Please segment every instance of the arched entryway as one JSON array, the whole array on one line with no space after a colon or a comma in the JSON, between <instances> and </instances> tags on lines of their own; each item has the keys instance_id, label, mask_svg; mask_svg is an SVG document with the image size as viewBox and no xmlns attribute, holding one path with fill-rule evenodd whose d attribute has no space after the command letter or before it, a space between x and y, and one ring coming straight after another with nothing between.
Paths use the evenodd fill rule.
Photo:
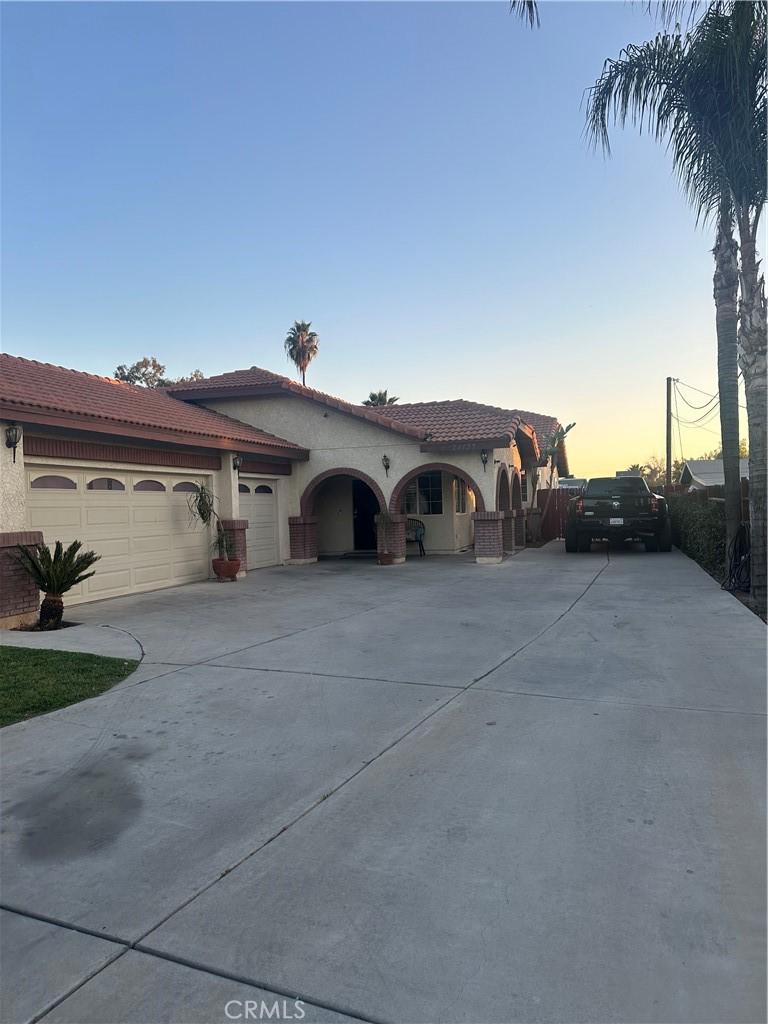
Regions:
<instances>
[{"instance_id":1,"label":"arched entryway","mask_svg":"<svg viewBox=\"0 0 768 1024\"><path fill-rule=\"evenodd\" d=\"M406 511L403 507L405 492L409 485L420 476L425 476L436 473L447 474L462 480L473 493L477 511L485 511L485 505L482 493L474 479L462 469L453 465L444 463L429 463L411 470L400 479L393 490L389 504L389 511L393 513Z\"/></svg>"},{"instance_id":2,"label":"arched entryway","mask_svg":"<svg viewBox=\"0 0 768 1024\"><path fill-rule=\"evenodd\" d=\"M316 553L318 557L337 557L368 554L375 555L377 545L375 516L386 509L386 503L379 485L364 472L348 468L341 468L323 472L307 486L301 499L302 519L313 522L316 535Z\"/></svg>"},{"instance_id":3,"label":"arched entryway","mask_svg":"<svg viewBox=\"0 0 768 1024\"><path fill-rule=\"evenodd\" d=\"M412 541L420 535L427 554L452 554L471 551L474 543L476 511L484 511L484 500L476 481L466 472L455 465L444 463L428 463L411 470L397 481L389 501L389 511L395 518L404 520L407 537ZM420 550L413 542L411 547L404 546L403 554L418 554Z\"/></svg>"},{"instance_id":4,"label":"arched entryway","mask_svg":"<svg viewBox=\"0 0 768 1024\"><path fill-rule=\"evenodd\" d=\"M516 510L523 508L522 495L522 491L520 477L518 473L514 473L512 478L511 499L511 508Z\"/></svg>"},{"instance_id":5,"label":"arched entryway","mask_svg":"<svg viewBox=\"0 0 768 1024\"><path fill-rule=\"evenodd\" d=\"M500 511L506 511L511 509L511 496L508 470L503 464L499 469L497 482L496 501L496 509Z\"/></svg>"}]
</instances>

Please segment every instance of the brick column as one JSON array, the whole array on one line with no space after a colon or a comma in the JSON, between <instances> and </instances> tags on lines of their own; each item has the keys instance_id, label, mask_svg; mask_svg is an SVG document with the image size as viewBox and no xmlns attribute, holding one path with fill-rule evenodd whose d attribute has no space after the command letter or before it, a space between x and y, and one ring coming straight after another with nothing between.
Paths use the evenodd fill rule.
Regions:
<instances>
[{"instance_id":1,"label":"brick column","mask_svg":"<svg viewBox=\"0 0 768 1024\"><path fill-rule=\"evenodd\" d=\"M19 545L36 546L43 543L43 534L37 531L0 532L0 629L34 624L37 620L40 601L40 593L37 587L16 561L17 549Z\"/></svg>"},{"instance_id":2,"label":"brick column","mask_svg":"<svg viewBox=\"0 0 768 1024\"><path fill-rule=\"evenodd\" d=\"M406 550L406 526L407 516L401 513L389 513L384 519L379 513L375 517L377 531L377 550L380 555L386 551L393 555L393 564L401 564L405 562Z\"/></svg>"},{"instance_id":3,"label":"brick column","mask_svg":"<svg viewBox=\"0 0 768 1024\"><path fill-rule=\"evenodd\" d=\"M290 564L305 564L317 561L317 524L318 520L316 516L291 516L289 520L290 552Z\"/></svg>"},{"instance_id":4,"label":"brick column","mask_svg":"<svg viewBox=\"0 0 768 1024\"><path fill-rule=\"evenodd\" d=\"M246 532L248 525L248 519L221 519L221 523L229 543L232 556L240 560L240 569L237 576L244 576L247 570L247 555Z\"/></svg>"},{"instance_id":5,"label":"brick column","mask_svg":"<svg viewBox=\"0 0 768 1024\"><path fill-rule=\"evenodd\" d=\"M526 509L519 509L513 511L514 521L514 527L515 543L516 547L521 548L525 547L526 540L525 531Z\"/></svg>"},{"instance_id":6,"label":"brick column","mask_svg":"<svg viewBox=\"0 0 768 1024\"><path fill-rule=\"evenodd\" d=\"M503 557L503 519L504 513L499 511L478 511L471 514L474 522L474 545L476 562L482 564L488 564L501 562Z\"/></svg>"},{"instance_id":7,"label":"brick column","mask_svg":"<svg viewBox=\"0 0 768 1024\"><path fill-rule=\"evenodd\" d=\"M515 534L514 511L506 509L503 513L503 549L505 553L514 553L515 549Z\"/></svg>"}]
</instances>

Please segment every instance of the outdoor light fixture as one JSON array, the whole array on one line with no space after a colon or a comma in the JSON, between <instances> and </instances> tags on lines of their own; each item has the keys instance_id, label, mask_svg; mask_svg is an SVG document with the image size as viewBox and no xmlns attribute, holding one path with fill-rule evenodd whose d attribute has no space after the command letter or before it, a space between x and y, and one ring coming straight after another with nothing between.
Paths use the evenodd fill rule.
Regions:
<instances>
[{"instance_id":1,"label":"outdoor light fixture","mask_svg":"<svg viewBox=\"0 0 768 1024\"><path fill-rule=\"evenodd\" d=\"M480 456L483 466L484 471L485 473L488 460L488 453L486 449L481 449Z\"/></svg>"},{"instance_id":2,"label":"outdoor light fixture","mask_svg":"<svg viewBox=\"0 0 768 1024\"><path fill-rule=\"evenodd\" d=\"M388 476L389 471L391 464L390 458L386 455L383 455L381 460L383 467L385 470L385 474Z\"/></svg>"},{"instance_id":3,"label":"outdoor light fixture","mask_svg":"<svg viewBox=\"0 0 768 1024\"><path fill-rule=\"evenodd\" d=\"M236 454L232 460L232 466L235 471L239 471L241 467L243 460L241 454Z\"/></svg>"},{"instance_id":4,"label":"outdoor light fixture","mask_svg":"<svg viewBox=\"0 0 768 1024\"><path fill-rule=\"evenodd\" d=\"M21 427L14 423L7 426L5 431L6 441L6 447L13 449L13 462L16 463L16 449L21 439L22 433Z\"/></svg>"}]
</instances>

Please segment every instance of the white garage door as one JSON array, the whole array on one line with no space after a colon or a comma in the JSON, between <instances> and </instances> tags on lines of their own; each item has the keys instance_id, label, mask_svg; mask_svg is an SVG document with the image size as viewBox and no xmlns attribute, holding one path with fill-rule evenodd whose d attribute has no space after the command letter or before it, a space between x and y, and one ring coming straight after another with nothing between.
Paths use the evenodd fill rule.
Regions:
<instances>
[{"instance_id":1,"label":"white garage door","mask_svg":"<svg viewBox=\"0 0 768 1024\"><path fill-rule=\"evenodd\" d=\"M279 560L275 482L249 478L241 478L239 487L240 493L240 516L248 520L249 525L246 536L248 570L275 565Z\"/></svg>"},{"instance_id":2,"label":"white garage door","mask_svg":"<svg viewBox=\"0 0 768 1024\"><path fill-rule=\"evenodd\" d=\"M188 497L206 477L135 471L129 472L58 466L34 466L27 469L30 529L43 531L45 543L82 541L84 549L93 549L103 557L95 566L96 574L68 593L66 603L73 603L162 588L207 578L210 562L208 533L199 523L190 520Z\"/></svg>"}]
</instances>

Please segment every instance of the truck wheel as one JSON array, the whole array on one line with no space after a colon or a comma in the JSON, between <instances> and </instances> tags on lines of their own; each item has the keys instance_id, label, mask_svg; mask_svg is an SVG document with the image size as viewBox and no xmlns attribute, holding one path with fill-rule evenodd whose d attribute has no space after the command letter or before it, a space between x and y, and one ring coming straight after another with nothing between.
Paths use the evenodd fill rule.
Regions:
<instances>
[{"instance_id":1,"label":"truck wheel","mask_svg":"<svg viewBox=\"0 0 768 1024\"><path fill-rule=\"evenodd\" d=\"M578 537L578 551L582 553L587 553L591 551L591 538L589 534L583 534Z\"/></svg>"},{"instance_id":2,"label":"truck wheel","mask_svg":"<svg viewBox=\"0 0 768 1024\"><path fill-rule=\"evenodd\" d=\"M669 518L666 518L661 531L658 536L658 550L662 552L670 552L672 548L672 535L671 522Z\"/></svg>"},{"instance_id":3,"label":"truck wheel","mask_svg":"<svg viewBox=\"0 0 768 1024\"><path fill-rule=\"evenodd\" d=\"M649 537L644 539L644 543L646 552L657 552L659 549L659 542L657 536Z\"/></svg>"},{"instance_id":4,"label":"truck wheel","mask_svg":"<svg viewBox=\"0 0 768 1024\"><path fill-rule=\"evenodd\" d=\"M565 551L568 553L576 553L578 550L578 535L575 526L568 524L565 531Z\"/></svg>"}]
</instances>

